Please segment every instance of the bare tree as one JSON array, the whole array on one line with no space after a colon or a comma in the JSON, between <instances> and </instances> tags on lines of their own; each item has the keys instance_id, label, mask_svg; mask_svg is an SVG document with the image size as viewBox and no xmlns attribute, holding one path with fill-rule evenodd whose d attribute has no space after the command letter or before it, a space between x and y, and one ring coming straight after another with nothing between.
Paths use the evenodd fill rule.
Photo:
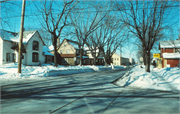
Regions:
<instances>
[{"instance_id":1,"label":"bare tree","mask_svg":"<svg viewBox=\"0 0 180 114\"><path fill-rule=\"evenodd\" d=\"M57 40L61 35L61 31L62 33L63 28L69 24L67 20L68 20L68 16L71 11L75 6L78 3L73 1L75 0L67 1L57 1L53 0L47 1L45 0L40 2L42 5L42 7L36 5L36 6L39 11L39 12L43 14L42 17L44 19L39 18L39 20L41 23L43 28L51 34L52 38L51 38L53 46L54 46L54 64L57 68Z\"/></svg>"},{"instance_id":2,"label":"bare tree","mask_svg":"<svg viewBox=\"0 0 180 114\"><path fill-rule=\"evenodd\" d=\"M8 28L10 29L14 29L15 27L15 21L11 21L12 17L13 19L18 17L19 16L20 18L21 12L21 5L22 3L20 2L7 0L4 0L0 1L0 3L1 7L0 5L1 12L0 16L1 28L2 29ZM19 12L18 10L19 8Z\"/></svg>"},{"instance_id":3,"label":"bare tree","mask_svg":"<svg viewBox=\"0 0 180 114\"><path fill-rule=\"evenodd\" d=\"M107 12L100 12L101 6L100 8L100 4L95 4L94 6L94 4L92 5L92 3L96 3L95 2L91 2L91 5L92 7L89 9L88 10L87 6L90 5L85 3L84 7L82 6L81 5L81 10L79 10L79 9L73 12L72 11L71 17L71 21L73 24L74 30L73 28L72 36L77 38L78 44L79 44L80 54L80 66L82 66L82 61L83 51L82 47L83 48L87 41L87 39L90 35L92 33L98 29L101 25L101 22L107 14ZM90 10L94 10L94 12L88 11Z\"/></svg>"},{"instance_id":4,"label":"bare tree","mask_svg":"<svg viewBox=\"0 0 180 114\"><path fill-rule=\"evenodd\" d=\"M123 24L126 24L130 32L132 33L141 41L143 49L143 53L145 54L146 61L146 65L145 70L148 72L150 72L150 52L155 42L160 40L162 37L164 30L169 28L170 24L166 24L168 17L172 11L170 5L171 7L174 3L175 2L165 1L146 1L142 0L144 1L139 1L119 2L115 2L115 6L120 12L120 16L122 17L121 21L125 23Z\"/></svg>"},{"instance_id":5,"label":"bare tree","mask_svg":"<svg viewBox=\"0 0 180 114\"><path fill-rule=\"evenodd\" d=\"M89 47L90 48L94 46L96 46L96 48L94 48L99 50L98 56L94 54L94 61L96 61L96 59L99 55L101 52L104 58L104 61L106 66L112 62L111 59L112 55L116 52L117 48L124 42L126 38L123 36L126 36L124 32L123 31L124 25L119 24L119 20L117 20L115 16L109 15L107 15L103 21L103 22L102 26L97 29L93 34L95 35L90 37L89 37L87 41L87 44Z\"/></svg>"}]
</instances>

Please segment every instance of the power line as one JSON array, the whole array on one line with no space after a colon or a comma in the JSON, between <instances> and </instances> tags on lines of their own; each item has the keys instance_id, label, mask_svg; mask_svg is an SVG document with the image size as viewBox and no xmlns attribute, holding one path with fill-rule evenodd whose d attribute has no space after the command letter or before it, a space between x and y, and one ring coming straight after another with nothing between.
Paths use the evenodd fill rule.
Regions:
<instances>
[{"instance_id":1,"label":"power line","mask_svg":"<svg viewBox=\"0 0 180 114\"><path fill-rule=\"evenodd\" d=\"M111 12L116 11L120 11L118 10L102 10L100 11L93 11L79 12L73 12L76 13L84 13L97 12L109 12L113 11ZM44 15L44 13L39 13L37 14L26 14L25 17L35 16L40 15ZM19 16L14 16L3 18L4 19L15 18L22 17L18 15ZM137 10L148 9L153 9L153 7L149 8L140 8ZM171 7L179 7L180 5L176 5L174 6L168 6ZM124 10L132 10L130 9L121 9ZM60 13L51 13L53 14L57 14L57 15ZM0 19L2 18L1 16Z\"/></svg>"}]
</instances>

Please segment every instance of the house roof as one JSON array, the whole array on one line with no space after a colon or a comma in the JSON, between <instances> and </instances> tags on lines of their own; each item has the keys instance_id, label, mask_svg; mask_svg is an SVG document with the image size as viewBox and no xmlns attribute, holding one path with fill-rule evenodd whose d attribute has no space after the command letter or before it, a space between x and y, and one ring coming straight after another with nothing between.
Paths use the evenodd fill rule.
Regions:
<instances>
[{"instance_id":1,"label":"house roof","mask_svg":"<svg viewBox=\"0 0 180 114\"><path fill-rule=\"evenodd\" d=\"M160 41L160 48L180 48L180 40L175 40L173 41Z\"/></svg>"},{"instance_id":2,"label":"house roof","mask_svg":"<svg viewBox=\"0 0 180 114\"><path fill-rule=\"evenodd\" d=\"M175 59L179 59L180 57L180 53L161 53L163 54L163 58L168 58Z\"/></svg>"},{"instance_id":3,"label":"house roof","mask_svg":"<svg viewBox=\"0 0 180 114\"><path fill-rule=\"evenodd\" d=\"M54 46L52 45L51 45L48 47L50 51L53 51L54 50Z\"/></svg>"},{"instance_id":4,"label":"house roof","mask_svg":"<svg viewBox=\"0 0 180 114\"><path fill-rule=\"evenodd\" d=\"M54 56L51 52L50 54L50 50L47 46L43 46L43 49L44 55L53 56Z\"/></svg>"},{"instance_id":5,"label":"house roof","mask_svg":"<svg viewBox=\"0 0 180 114\"><path fill-rule=\"evenodd\" d=\"M84 50L88 51L87 52L87 53L91 53L91 49L88 47L84 47ZM98 54L99 50L98 47L96 47L96 51ZM92 48L93 52L95 52L95 48L93 46Z\"/></svg>"},{"instance_id":6,"label":"house roof","mask_svg":"<svg viewBox=\"0 0 180 114\"><path fill-rule=\"evenodd\" d=\"M74 47L75 49L79 49L79 47L78 42L72 40L66 39L68 43Z\"/></svg>"},{"instance_id":7,"label":"house roof","mask_svg":"<svg viewBox=\"0 0 180 114\"><path fill-rule=\"evenodd\" d=\"M60 54L61 57L68 57L68 58L72 57L76 57L76 54Z\"/></svg>"},{"instance_id":8,"label":"house roof","mask_svg":"<svg viewBox=\"0 0 180 114\"><path fill-rule=\"evenodd\" d=\"M15 42L19 42L19 38L20 34L19 32L12 32L4 30L1 29L0 32L0 36L3 40ZM24 31L23 34L23 43L26 44L31 38L35 33L37 31Z\"/></svg>"}]
</instances>

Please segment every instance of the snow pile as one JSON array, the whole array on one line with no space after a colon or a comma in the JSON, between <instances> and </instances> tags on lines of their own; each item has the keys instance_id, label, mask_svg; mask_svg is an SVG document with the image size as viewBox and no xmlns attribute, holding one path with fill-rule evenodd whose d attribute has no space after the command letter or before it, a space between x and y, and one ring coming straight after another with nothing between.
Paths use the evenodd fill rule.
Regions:
<instances>
[{"instance_id":1,"label":"snow pile","mask_svg":"<svg viewBox=\"0 0 180 114\"><path fill-rule=\"evenodd\" d=\"M132 70L117 81L116 84L120 86L127 87L125 86L135 87L151 89L166 90L180 90L179 83L180 85L180 72L179 68L171 68L170 72L168 68L161 69L155 69L152 67L151 66L151 71L150 73L146 72L144 67L142 68L139 66L137 66L132 69Z\"/></svg>"},{"instance_id":2,"label":"snow pile","mask_svg":"<svg viewBox=\"0 0 180 114\"><path fill-rule=\"evenodd\" d=\"M7 64L0 66L0 79L9 79L26 78L34 78L41 77L54 76L67 75L69 74L84 73L98 71L105 70L109 70L113 68L111 66L107 67L103 66L67 66L69 67L60 65L57 67L55 67L49 64L44 64L41 66L26 66L22 65L22 72L21 74L17 73L18 68L18 64L16 63L9 63L11 64Z\"/></svg>"},{"instance_id":3,"label":"snow pile","mask_svg":"<svg viewBox=\"0 0 180 114\"><path fill-rule=\"evenodd\" d=\"M173 67L175 68L165 68L159 71L159 73L167 82L172 84L174 88L180 90L180 69L177 67Z\"/></svg>"}]
</instances>

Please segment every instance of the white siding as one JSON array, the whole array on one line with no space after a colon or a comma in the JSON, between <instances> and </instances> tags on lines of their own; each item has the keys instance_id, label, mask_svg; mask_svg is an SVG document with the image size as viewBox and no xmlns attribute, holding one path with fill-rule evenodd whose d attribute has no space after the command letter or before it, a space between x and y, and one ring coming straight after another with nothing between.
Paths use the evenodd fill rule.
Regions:
<instances>
[{"instance_id":1,"label":"white siding","mask_svg":"<svg viewBox=\"0 0 180 114\"><path fill-rule=\"evenodd\" d=\"M36 32L33 37L32 37L28 43L26 50L27 51L26 56L25 60L26 58L26 65L39 65L40 63L41 61L41 63L45 63L45 56L43 54L43 43L38 33ZM39 60L40 62L32 62L32 54L33 52L37 52L39 55ZM33 47L33 41L38 41L39 43L39 50L37 51L32 49Z\"/></svg>"},{"instance_id":2,"label":"white siding","mask_svg":"<svg viewBox=\"0 0 180 114\"><path fill-rule=\"evenodd\" d=\"M2 50L3 52L3 41L1 37L0 40L0 65L2 65L3 60L2 62L3 58L2 60L3 53Z\"/></svg>"},{"instance_id":3,"label":"white siding","mask_svg":"<svg viewBox=\"0 0 180 114\"><path fill-rule=\"evenodd\" d=\"M2 58L3 56L2 60L3 62L2 63L4 64L9 63L13 63L11 62L7 62L6 59L6 54L8 53L12 54L15 53L14 50L11 49L11 47L15 45L15 43L8 41L3 41L3 47L2 45L3 49L2 53L3 51L2 56L3 54ZM17 56L16 55L16 57L17 57Z\"/></svg>"},{"instance_id":4,"label":"white siding","mask_svg":"<svg viewBox=\"0 0 180 114\"><path fill-rule=\"evenodd\" d=\"M26 48L26 53L23 53L24 57L24 59L22 59L22 64L25 65L40 65L38 64L42 63L40 64L45 63L45 56L43 54L43 44L44 46L43 42L40 37L38 33L39 32L36 32L33 37L32 37L28 43L29 44L24 45L25 50ZM6 53L14 54L13 53L17 56L16 57L15 62L18 62L18 52L13 50L12 48L11 50L11 47L17 45L13 42L7 41L2 40L2 38L0 38L0 65L8 63L9 63L11 62L7 62L6 59ZM37 52L39 55L39 62L32 62L32 54L33 52ZM33 42L34 40L39 42L39 50L37 51L32 49Z\"/></svg>"},{"instance_id":5,"label":"white siding","mask_svg":"<svg viewBox=\"0 0 180 114\"><path fill-rule=\"evenodd\" d=\"M121 64L121 57L115 53L112 55L113 60L113 64L117 66L120 66Z\"/></svg>"}]
</instances>

